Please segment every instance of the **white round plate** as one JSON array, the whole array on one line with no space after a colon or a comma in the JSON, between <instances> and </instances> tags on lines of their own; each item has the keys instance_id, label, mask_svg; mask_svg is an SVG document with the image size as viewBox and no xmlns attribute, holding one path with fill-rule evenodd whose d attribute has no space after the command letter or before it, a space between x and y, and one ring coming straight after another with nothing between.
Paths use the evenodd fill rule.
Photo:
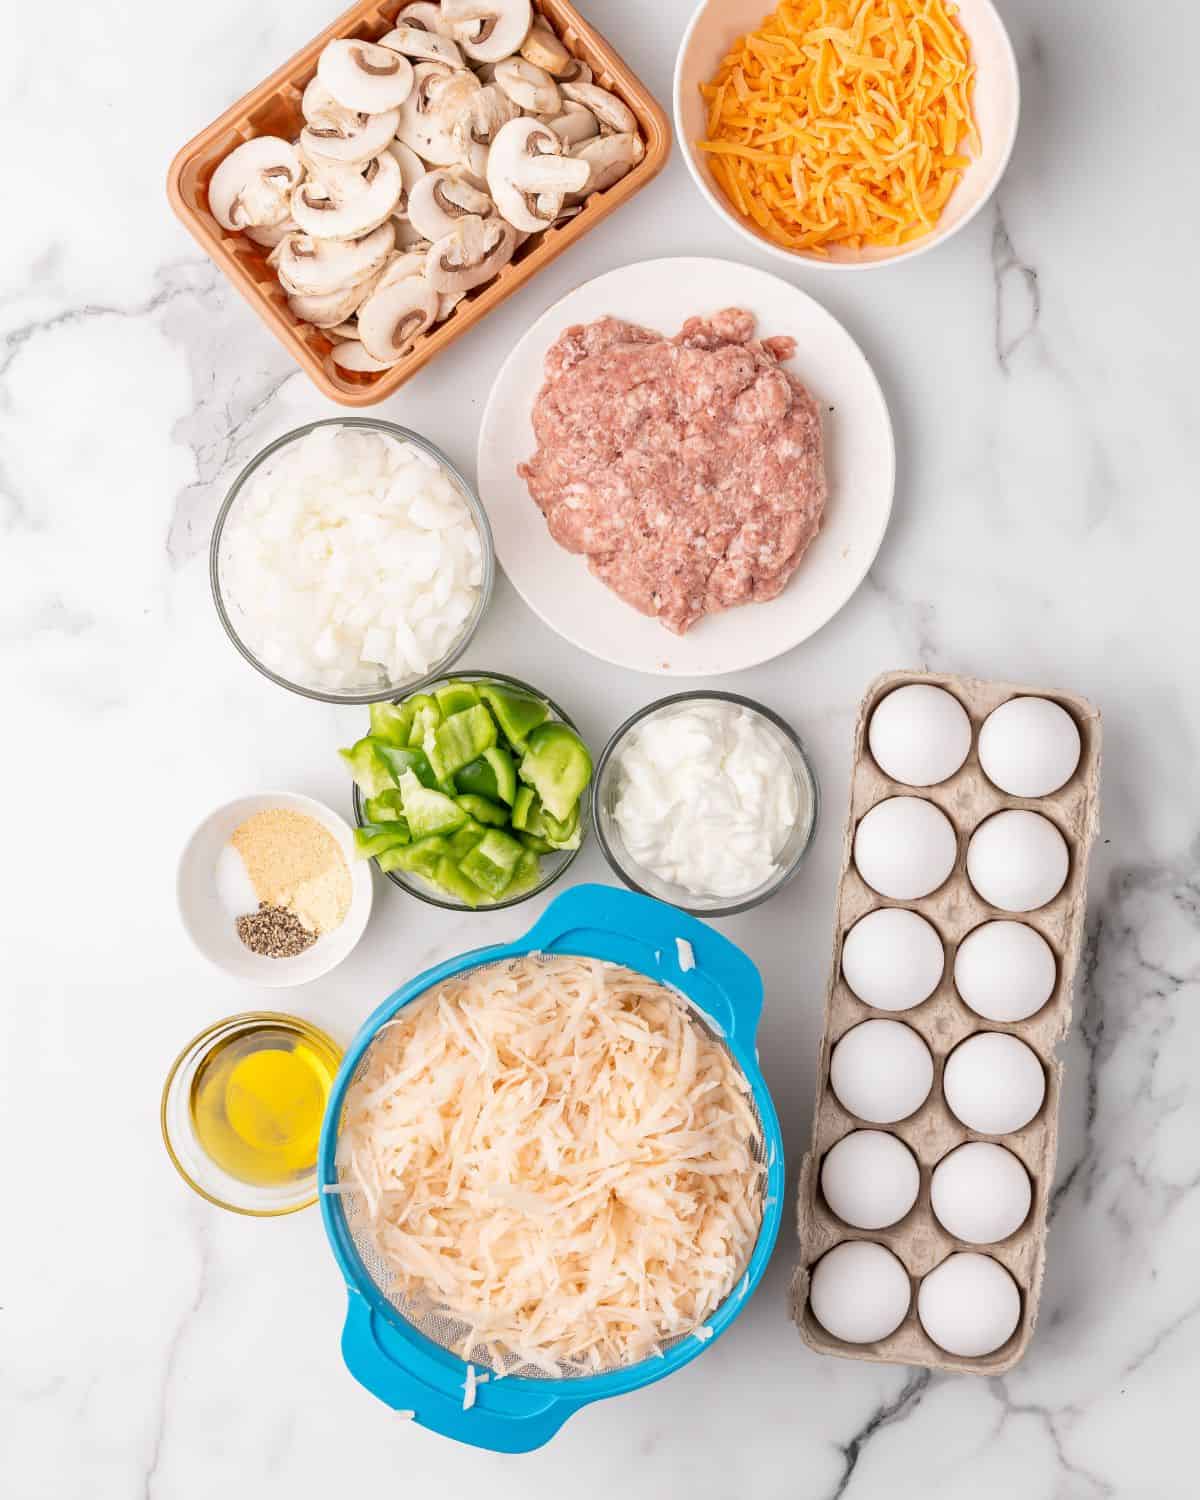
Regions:
<instances>
[{"instance_id":1,"label":"white round plate","mask_svg":"<svg viewBox=\"0 0 1200 1500\"><path fill-rule=\"evenodd\" d=\"M185 930L200 953L214 965L234 977L270 988L284 988L309 982L329 972L347 957L362 936L373 904L372 861L358 858L350 826L329 808L309 797L289 792L269 792L245 796L215 809L195 830L181 854L177 876L177 901ZM222 895L217 865L235 829L248 818L269 808L285 808L307 815L324 826L340 845L352 879L351 905L341 924L297 956L278 959L252 953L236 935L235 914ZM247 876L248 902L254 898Z\"/></svg>"},{"instance_id":2,"label":"white round plate","mask_svg":"<svg viewBox=\"0 0 1200 1500\"><path fill-rule=\"evenodd\" d=\"M531 326L499 371L484 414L478 445L478 489L492 527L498 560L524 600L560 637L598 658L629 669L663 676L708 677L739 671L774 658L811 636L847 602L864 577L882 542L892 505L895 469L893 432L883 393L865 357L842 326L812 298L774 275L735 262L691 257L642 262L610 272L569 293ZM589 573L585 559L558 547L516 467L536 450L530 412L544 379L544 355L563 329L610 314L673 336L687 319L735 305L756 315L758 336L788 335L797 339L797 355L785 367L803 381L821 406L829 496L821 530L780 597L706 616L681 638L634 610Z\"/></svg>"}]
</instances>

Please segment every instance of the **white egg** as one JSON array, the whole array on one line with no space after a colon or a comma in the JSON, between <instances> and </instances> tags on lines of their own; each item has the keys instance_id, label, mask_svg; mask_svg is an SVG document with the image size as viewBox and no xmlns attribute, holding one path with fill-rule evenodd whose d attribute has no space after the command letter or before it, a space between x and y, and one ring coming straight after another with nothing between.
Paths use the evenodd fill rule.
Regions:
<instances>
[{"instance_id":1,"label":"white egg","mask_svg":"<svg viewBox=\"0 0 1200 1500\"><path fill-rule=\"evenodd\" d=\"M829 1208L844 1222L859 1229L880 1229L896 1223L909 1212L916 1200L919 1188L919 1166L911 1151L896 1136L877 1130L856 1130L839 1140L825 1156L821 1170L821 1188Z\"/></svg>"},{"instance_id":2,"label":"white egg","mask_svg":"<svg viewBox=\"0 0 1200 1500\"><path fill-rule=\"evenodd\" d=\"M1080 757L1081 737L1075 721L1060 705L1040 697L1019 697L1000 705L985 721L979 737L979 761L991 783L1011 795L1033 798L1049 795L1065 784L1075 772Z\"/></svg>"},{"instance_id":3,"label":"white egg","mask_svg":"<svg viewBox=\"0 0 1200 1500\"><path fill-rule=\"evenodd\" d=\"M995 1351L1010 1338L1020 1321L1021 1303L1020 1291L1009 1272L995 1260L976 1251L954 1253L923 1278L918 1291L918 1315L926 1333L943 1351L962 1358L980 1357Z\"/></svg>"},{"instance_id":4,"label":"white egg","mask_svg":"<svg viewBox=\"0 0 1200 1500\"><path fill-rule=\"evenodd\" d=\"M1031 1183L1025 1167L1013 1153L994 1143L969 1141L951 1152L936 1165L931 1177L931 1207L946 1231L967 1243L984 1244L997 1242L1014 1233L1026 1221L1032 1201Z\"/></svg>"},{"instance_id":5,"label":"white egg","mask_svg":"<svg viewBox=\"0 0 1200 1500\"><path fill-rule=\"evenodd\" d=\"M834 1047L830 1061L830 1082L834 1093L847 1112L873 1124L893 1123L911 1116L927 1098L933 1081L933 1060L925 1043L915 1031L901 1022L874 1018L851 1028Z\"/></svg>"},{"instance_id":6,"label":"white egg","mask_svg":"<svg viewBox=\"0 0 1200 1500\"><path fill-rule=\"evenodd\" d=\"M811 1279L809 1297L812 1314L828 1333L846 1342L856 1344L873 1343L890 1335L905 1320L911 1301L911 1286L907 1271L897 1257L881 1245L868 1241L846 1241L830 1249L815 1266Z\"/></svg>"},{"instance_id":7,"label":"white egg","mask_svg":"<svg viewBox=\"0 0 1200 1500\"><path fill-rule=\"evenodd\" d=\"M959 995L972 1010L988 1020L1007 1023L1019 1022L1033 1015L1049 1000L1057 979L1057 966L1054 953L1042 935L1026 924L998 919L975 928L960 944L955 957L954 978Z\"/></svg>"},{"instance_id":8,"label":"white egg","mask_svg":"<svg viewBox=\"0 0 1200 1500\"><path fill-rule=\"evenodd\" d=\"M1069 871L1069 853L1064 837L1056 826L1041 814L1019 808L997 813L981 824L972 835L967 850L967 872L972 885L983 900L1004 911L1025 912L1040 908L1053 899L1065 884Z\"/></svg>"},{"instance_id":9,"label":"white egg","mask_svg":"<svg viewBox=\"0 0 1200 1500\"><path fill-rule=\"evenodd\" d=\"M866 914L847 932L842 949L842 968L846 983L859 1000L879 1010L902 1011L918 1005L932 994L943 976L945 956L941 938L931 924L918 914L903 908L882 908Z\"/></svg>"},{"instance_id":10,"label":"white egg","mask_svg":"<svg viewBox=\"0 0 1200 1500\"><path fill-rule=\"evenodd\" d=\"M873 806L861 819L854 840L854 862L865 883L878 893L892 900L915 900L930 894L943 884L953 869L958 845L953 825L939 808L924 799L903 796L887 799Z\"/></svg>"},{"instance_id":11,"label":"white egg","mask_svg":"<svg viewBox=\"0 0 1200 1500\"><path fill-rule=\"evenodd\" d=\"M1008 1033L982 1032L965 1039L947 1058L943 1074L943 1090L948 1107L966 1128L988 1135L1004 1135L1021 1129L1037 1115L1045 1096L1045 1074L1039 1057L1023 1042Z\"/></svg>"},{"instance_id":12,"label":"white egg","mask_svg":"<svg viewBox=\"0 0 1200 1500\"><path fill-rule=\"evenodd\" d=\"M897 781L914 786L930 786L946 780L962 766L970 750L972 734L969 716L955 697L932 684L909 684L893 690L875 707L868 729L868 743L873 758L886 775Z\"/></svg>"}]
</instances>

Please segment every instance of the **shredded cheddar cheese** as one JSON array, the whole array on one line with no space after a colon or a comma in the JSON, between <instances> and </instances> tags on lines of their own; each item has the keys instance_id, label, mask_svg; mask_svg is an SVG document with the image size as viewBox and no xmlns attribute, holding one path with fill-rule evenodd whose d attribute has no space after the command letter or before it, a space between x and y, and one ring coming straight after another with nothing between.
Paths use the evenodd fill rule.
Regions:
<instances>
[{"instance_id":1,"label":"shredded cheddar cheese","mask_svg":"<svg viewBox=\"0 0 1200 1500\"><path fill-rule=\"evenodd\" d=\"M930 232L979 143L970 104L975 72L955 5L939 0L785 0L772 15L733 46L712 82L700 87L708 107L707 138L697 144L708 154L714 176L737 211L782 246L827 255L832 247L898 246Z\"/></svg>"}]
</instances>

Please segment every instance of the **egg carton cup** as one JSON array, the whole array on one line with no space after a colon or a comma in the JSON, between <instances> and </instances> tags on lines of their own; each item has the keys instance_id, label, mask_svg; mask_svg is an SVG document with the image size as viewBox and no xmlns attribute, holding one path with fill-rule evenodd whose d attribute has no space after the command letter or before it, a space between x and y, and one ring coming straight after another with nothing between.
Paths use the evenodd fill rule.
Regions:
<instances>
[{"instance_id":1,"label":"egg carton cup","mask_svg":"<svg viewBox=\"0 0 1200 1500\"><path fill-rule=\"evenodd\" d=\"M267 258L270 252L244 235L224 230L208 208L208 185L219 162L241 143L266 134L293 140L303 125L300 105L304 89L315 75L320 54L329 41L345 37L375 41L391 29L406 0L360 0L289 60L191 140L176 155L168 171L168 199L181 222L327 398L347 407L366 407L386 399L435 356L647 184L665 166L670 150L670 129L663 109L608 42L565 0L533 0L534 15L544 18L571 54L589 64L596 84L618 96L635 115L645 146L645 157L613 186L591 195L577 215L530 238L493 280L467 294L449 316L418 337L409 353L385 371L368 374L344 371L331 358L333 343L325 332L297 319Z\"/></svg>"},{"instance_id":2,"label":"egg carton cup","mask_svg":"<svg viewBox=\"0 0 1200 1500\"><path fill-rule=\"evenodd\" d=\"M801 1258L791 1281L791 1311L805 1344L821 1354L985 1375L1000 1375L1020 1361L1034 1332L1045 1262L1047 1216L1055 1168L1062 1067L1054 1048L1070 1029L1072 988L1083 938L1088 854L1097 829L1101 739L1100 714L1087 700L1065 694L959 676L899 671L883 675L870 684L856 720L848 821L845 832L811 1146L800 1170L797 1215ZM957 855L952 874L935 893L916 901L892 901L868 888L852 862L853 838L860 820L875 803L900 795L926 798L947 814L957 833ZM882 1017L909 1025L923 1038L935 1062L930 1096L912 1116L885 1126L859 1119L844 1109L830 1086L830 1054L842 1035L865 1020ZM1037 811L1056 825L1067 842L1071 862L1066 883L1054 900L1032 913L1015 914L992 907L976 894L964 869L968 841L975 828L994 813L1015 808ZM988 1355L968 1359L946 1353L928 1337L917 1316L918 1282L952 1253L980 1251L1008 1269L1021 1293L1021 1318L1009 1341ZM854 996L841 973L844 936L863 915L879 907L906 907L927 919L942 937L946 964L936 991L920 1005L905 1011L879 1011ZM989 1031L1009 1032L1033 1048L1046 1074L1046 1096L1037 1115L1019 1132L998 1137L969 1130L950 1112L941 1088L947 1055L969 1035ZM952 694L968 712L973 730L971 751L956 775L933 787L913 787L883 774L867 749L867 727L875 707L890 691L911 683L933 684ZM890 1336L874 1343L853 1344L834 1337L819 1324L808 1305L811 1269L830 1248L845 1240L873 1240L893 1252L909 1272L913 1292L906 1318ZM1019 695L1055 701L1072 716L1081 734L1081 755L1072 778L1054 794L1033 800L1001 793L983 774L977 752L979 728L994 708ZM990 920L1017 920L1043 935L1056 956L1056 986L1043 1008L1025 1021L1008 1024L988 1020L971 1010L954 989L953 970L958 945L973 929ZM932 1168L954 1148L977 1139L1001 1144L1023 1162L1032 1183L1032 1205L1024 1224L1004 1241L981 1245L959 1240L944 1229L930 1207ZM819 1181L822 1159L838 1140L857 1129L888 1130L911 1148L920 1168L917 1202L901 1221L883 1230L859 1230L838 1219L825 1201Z\"/></svg>"}]
</instances>

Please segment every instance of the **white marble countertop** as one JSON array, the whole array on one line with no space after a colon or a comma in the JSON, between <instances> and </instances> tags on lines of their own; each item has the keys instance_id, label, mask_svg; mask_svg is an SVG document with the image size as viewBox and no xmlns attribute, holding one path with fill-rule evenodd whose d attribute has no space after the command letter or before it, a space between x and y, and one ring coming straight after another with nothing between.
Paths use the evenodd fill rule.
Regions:
<instances>
[{"instance_id":1,"label":"white marble countertop","mask_svg":"<svg viewBox=\"0 0 1200 1500\"><path fill-rule=\"evenodd\" d=\"M183 836L215 804L244 791L282 786L347 804L334 747L356 734L362 718L274 691L227 646L208 597L207 531L230 474L275 433L331 412L170 216L161 184L173 150L328 21L330 0L251 6L224 0L173 12L162 62L163 10L132 0L123 7L21 8L4 49L6 250L0 263L0 650L8 709L2 752L8 816L0 920L0 1134L7 1155L0 1255L0 1490L8 1500L432 1494L505 1500L950 1497L1192 1497L1198 1492L1192 1434L1200 1364L1200 1090L1200 729L1195 394L1197 205L1190 148L1200 11L1168 0L1141 29L1115 4L1002 0L1023 69L1024 119L1012 166L994 203L955 241L905 268L845 279L797 269L793 278L843 320L880 373L898 429L899 481L893 524L866 585L813 641L729 683L784 713L809 745L825 790L825 821L802 875L768 907L723 925L760 965L769 991L762 1052L795 1169L807 1138L854 705L879 670L917 664L1070 689L1095 699L1105 713L1104 827L1092 868L1088 950L1067 1058L1063 1142L1041 1323L1027 1359L1005 1379L953 1378L818 1358L802 1345L784 1310L795 1245L786 1224L769 1277L730 1334L673 1380L577 1415L548 1449L521 1459L476 1453L399 1422L348 1378L337 1351L344 1296L315 1212L259 1223L209 1209L175 1176L158 1139L158 1089L178 1046L210 1020L267 998L211 971L188 946L174 914L173 867ZM378 410L427 433L472 472L476 422L495 370L523 326L565 290L600 271L647 256L703 252L760 263L702 204L677 153L661 178ZM367 938L336 974L286 998L344 1038L399 981L434 958L523 930L533 910L454 919L381 886ZM511 669L572 705L594 743L662 685L582 658L542 628L503 581L467 664ZM664 101L689 0L585 0L585 8ZM581 878L606 876L595 847L577 865Z\"/></svg>"}]
</instances>

